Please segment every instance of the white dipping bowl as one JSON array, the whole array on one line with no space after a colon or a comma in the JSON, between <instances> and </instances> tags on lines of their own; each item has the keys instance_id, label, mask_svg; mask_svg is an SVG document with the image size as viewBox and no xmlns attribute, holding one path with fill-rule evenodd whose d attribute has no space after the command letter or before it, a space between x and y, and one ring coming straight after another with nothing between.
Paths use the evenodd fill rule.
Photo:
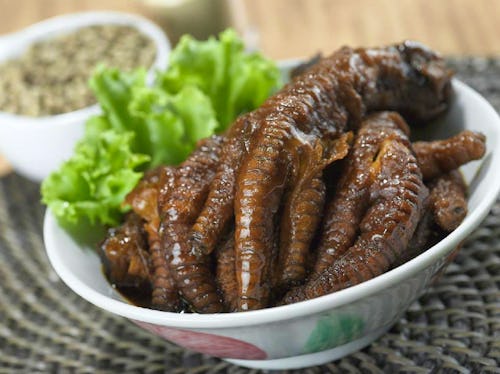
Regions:
<instances>
[{"instance_id":1,"label":"white dipping bowl","mask_svg":"<svg viewBox=\"0 0 500 374\"><path fill-rule=\"evenodd\" d=\"M455 134L464 129L469 129L483 132L487 138L487 153L482 160L467 164L462 170L470 186L469 213L458 228L437 244L412 260L378 277L355 286L318 298L294 304L247 312L205 315L197 314L179 314L142 308L127 303L108 283L101 270L101 264L95 249L78 243L59 226L51 212L47 211L44 224L44 238L48 256L55 270L61 278L72 290L91 303L109 312L129 319L146 330L186 348L218 357L242 366L265 369L283 369L304 367L322 364L339 358L366 346L383 334L399 319L412 302L420 296L453 257L462 242L483 220L494 203L500 188L500 120L494 109L478 94L460 81L453 80L455 94L451 106L443 122L431 129L427 136L443 138Z\"/></svg>"},{"instance_id":2,"label":"white dipping bowl","mask_svg":"<svg viewBox=\"0 0 500 374\"><path fill-rule=\"evenodd\" d=\"M71 156L75 143L84 135L84 124L89 117L100 112L99 106L96 104L89 107L61 114L39 117L23 116L0 111L0 152L10 163L15 171L33 181L40 182L52 172L58 168L62 162ZM140 16L117 12L81 12L55 17L35 24L15 33L0 37L0 63L21 56L33 43L73 32L87 26L104 24L127 25L134 27L153 40L156 50L156 57L149 71L152 72L157 69L166 67L171 46L169 41L161 29L152 22Z\"/></svg>"}]
</instances>

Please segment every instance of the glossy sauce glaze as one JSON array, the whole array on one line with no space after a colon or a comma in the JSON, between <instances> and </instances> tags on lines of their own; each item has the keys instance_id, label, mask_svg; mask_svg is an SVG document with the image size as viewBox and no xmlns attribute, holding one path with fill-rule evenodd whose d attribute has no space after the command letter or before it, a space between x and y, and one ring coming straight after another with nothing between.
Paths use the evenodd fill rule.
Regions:
<instances>
[{"instance_id":1,"label":"glossy sauce glaze","mask_svg":"<svg viewBox=\"0 0 500 374\"><path fill-rule=\"evenodd\" d=\"M451 93L451 72L438 55L417 43L406 42L395 46L367 49L343 48L308 68L253 112L240 116L225 135L201 142L196 151L179 167L163 167L158 185L150 184L157 190L146 193L141 185L130 196L141 196L146 201L130 203L139 219L135 230L145 234L146 250L137 247L122 262L106 259L109 267L121 265L125 275L137 253L145 254L148 272L144 279L152 291L151 306L162 310L210 313L251 310L317 297L372 278L417 254L435 239L430 233L437 224L435 216L445 204L431 204L428 189L444 171L439 156L428 155L436 149L454 147L467 150L467 157L459 157L447 166L453 169L484 154L484 136L473 133L458 134L456 139L418 143L418 153L408 139L410 130L405 120L415 127L446 111ZM420 171L437 163L440 169L430 176ZM454 151L440 152L447 157ZM146 212L144 206L157 213Z\"/></svg>"}]
</instances>

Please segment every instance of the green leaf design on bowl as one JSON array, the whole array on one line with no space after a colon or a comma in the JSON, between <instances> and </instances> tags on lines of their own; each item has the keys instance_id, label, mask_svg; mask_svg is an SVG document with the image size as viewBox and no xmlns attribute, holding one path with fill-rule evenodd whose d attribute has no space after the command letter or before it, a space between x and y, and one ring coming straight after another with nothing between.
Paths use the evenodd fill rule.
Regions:
<instances>
[{"instance_id":1,"label":"green leaf design on bowl","mask_svg":"<svg viewBox=\"0 0 500 374\"><path fill-rule=\"evenodd\" d=\"M311 353L318 352L334 348L353 340L361 336L363 332L365 324L362 318L358 317L360 316L344 314L331 313L321 317L308 339L304 347L305 353Z\"/></svg>"}]
</instances>

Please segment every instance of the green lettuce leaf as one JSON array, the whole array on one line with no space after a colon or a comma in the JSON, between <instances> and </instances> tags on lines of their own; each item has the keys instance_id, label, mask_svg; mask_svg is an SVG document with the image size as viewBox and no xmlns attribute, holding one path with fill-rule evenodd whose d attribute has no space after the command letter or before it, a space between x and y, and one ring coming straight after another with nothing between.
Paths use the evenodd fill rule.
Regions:
<instances>
[{"instance_id":1,"label":"green lettuce leaf","mask_svg":"<svg viewBox=\"0 0 500 374\"><path fill-rule=\"evenodd\" d=\"M103 65L99 65L94 72L92 77L89 82L91 88L100 105L105 117L111 128L119 132L131 131L136 134L131 145L132 151L152 155L153 149L151 142L149 129L144 126L143 122L140 118L136 118L129 110L129 105L133 98L134 92L139 89L146 87L146 71L142 68L129 72L121 71L115 68L108 68Z\"/></svg>"},{"instance_id":2,"label":"green lettuce leaf","mask_svg":"<svg viewBox=\"0 0 500 374\"><path fill-rule=\"evenodd\" d=\"M77 225L83 217L91 224L101 223L112 225L119 223L121 215L127 209L121 205L126 195L137 183L142 176L141 172L134 171L137 167L149 162L149 156L131 153L130 146L135 133L129 132L119 133L112 129L101 132L96 137L96 130L105 123L101 117L95 117L87 128L87 136L76 145L74 155L55 172L43 181L41 188L43 202L49 206L53 214L66 226Z\"/></svg>"},{"instance_id":3,"label":"green lettuce leaf","mask_svg":"<svg viewBox=\"0 0 500 374\"><path fill-rule=\"evenodd\" d=\"M197 88L193 86L185 86L176 95L170 95L157 88L150 88L144 87L135 91L134 96L129 105L129 109L134 117L141 120L143 128L149 132L149 145L152 167L162 164L177 164L183 161L191 152L198 141L213 134L218 124L210 100Z\"/></svg>"},{"instance_id":4,"label":"green lettuce leaf","mask_svg":"<svg viewBox=\"0 0 500 374\"><path fill-rule=\"evenodd\" d=\"M229 29L219 34L219 40L212 37L205 41L198 41L188 35L183 36L175 49L171 52L169 69L159 74L156 83L169 93L177 93L186 85L192 85L197 87L211 99L219 125L216 132L222 132L231 124L238 115L253 110L262 104L265 99L281 85L279 70L274 62L264 58L260 53L247 53L241 40L233 30Z\"/></svg>"}]
</instances>

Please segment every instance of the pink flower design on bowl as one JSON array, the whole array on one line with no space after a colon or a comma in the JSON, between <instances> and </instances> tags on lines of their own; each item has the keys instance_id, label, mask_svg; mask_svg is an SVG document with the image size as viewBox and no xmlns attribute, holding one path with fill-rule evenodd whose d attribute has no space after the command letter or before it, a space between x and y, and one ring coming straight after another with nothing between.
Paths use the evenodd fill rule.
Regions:
<instances>
[{"instance_id":1,"label":"pink flower design on bowl","mask_svg":"<svg viewBox=\"0 0 500 374\"><path fill-rule=\"evenodd\" d=\"M134 323L158 336L175 343L185 348L193 350L202 353L218 357L225 358L256 360L262 360L267 358L267 353L254 345L240 340L228 337L188 330L175 329L139 321L133 320Z\"/></svg>"}]
</instances>

